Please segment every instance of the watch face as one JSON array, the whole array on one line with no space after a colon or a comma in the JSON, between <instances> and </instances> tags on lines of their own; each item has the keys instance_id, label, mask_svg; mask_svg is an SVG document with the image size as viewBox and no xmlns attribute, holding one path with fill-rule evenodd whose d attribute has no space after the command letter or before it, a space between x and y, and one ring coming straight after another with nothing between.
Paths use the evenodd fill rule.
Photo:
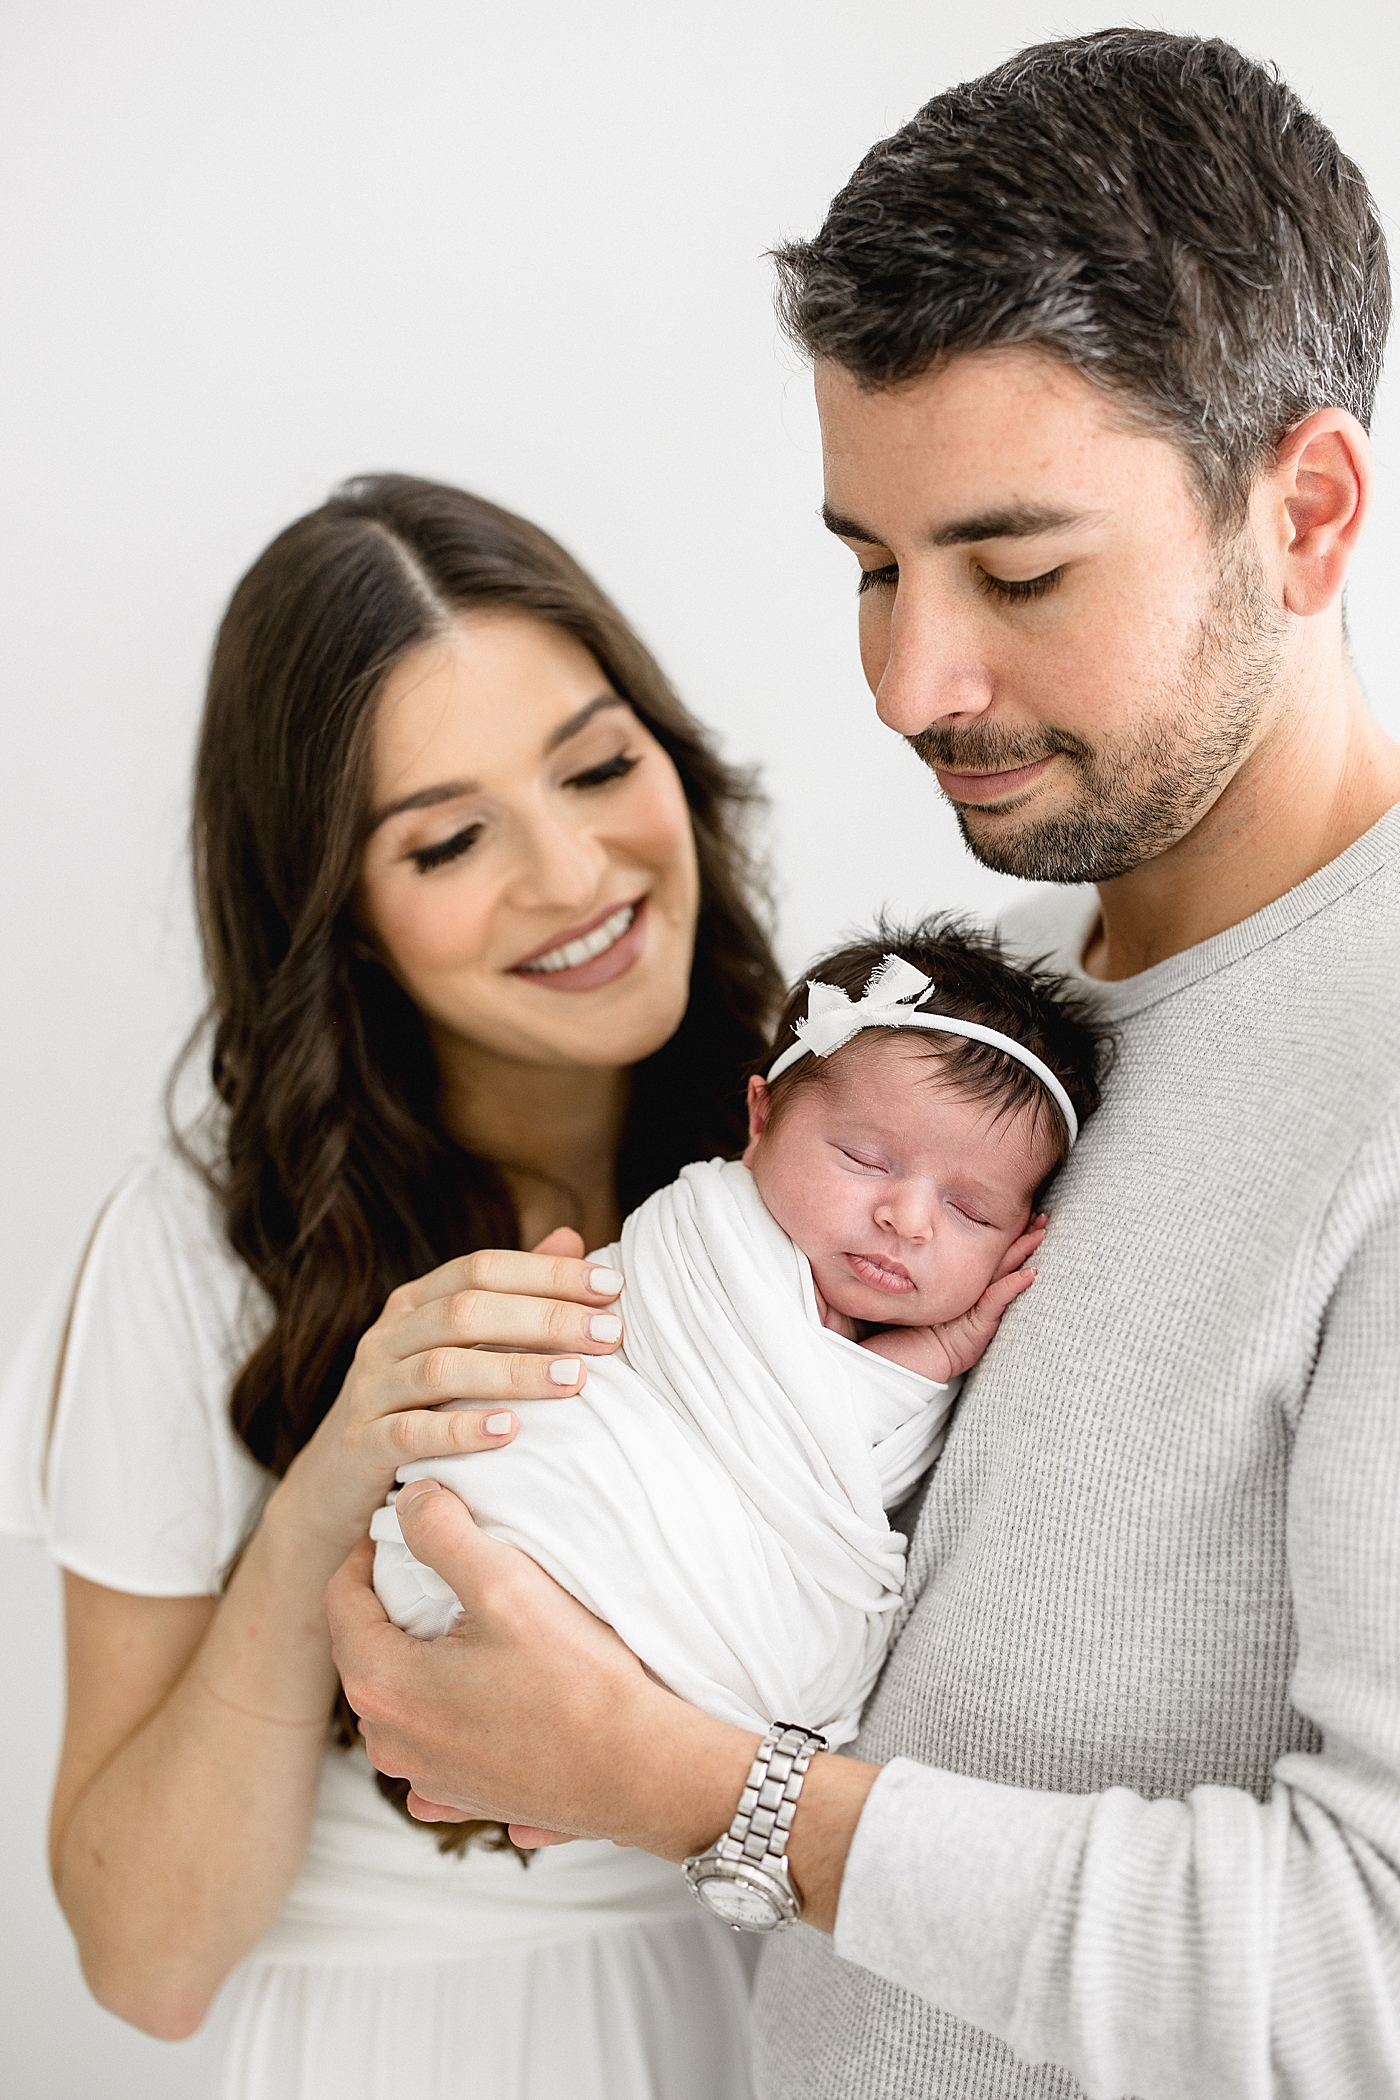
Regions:
<instances>
[{"instance_id":1,"label":"watch face","mask_svg":"<svg viewBox=\"0 0 1400 2100\"><path fill-rule=\"evenodd\" d=\"M698 1882L696 1893L709 1910L726 1924L740 1929L771 1930L782 1921L779 1907L772 1897L740 1880L715 1875Z\"/></svg>"}]
</instances>

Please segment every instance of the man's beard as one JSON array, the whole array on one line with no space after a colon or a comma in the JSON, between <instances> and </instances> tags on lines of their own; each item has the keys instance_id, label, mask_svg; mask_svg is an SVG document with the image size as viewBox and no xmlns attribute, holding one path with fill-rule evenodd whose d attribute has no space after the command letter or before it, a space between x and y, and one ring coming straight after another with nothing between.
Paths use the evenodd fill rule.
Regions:
<instances>
[{"instance_id":1,"label":"man's beard","mask_svg":"<svg viewBox=\"0 0 1400 2100\"><path fill-rule=\"evenodd\" d=\"M1021 735L994 722L924 730L906 740L926 764L956 772L1002 771L1063 754L1078 779L1073 808L1043 819L994 817L980 836L981 808L956 810L968 850L985 866L1024 879L1067 884L1110 881L1160 855L1193 828L1221 790L1254 737L1276 680L1283 647L1283 624L1266 592L1254 552L1242 541L1226 552L1196 638L1161 697L1165 703L1155 720L1116 743L1096 746L1067 729L1052 728Z\"/></svg>"}]
</instances>

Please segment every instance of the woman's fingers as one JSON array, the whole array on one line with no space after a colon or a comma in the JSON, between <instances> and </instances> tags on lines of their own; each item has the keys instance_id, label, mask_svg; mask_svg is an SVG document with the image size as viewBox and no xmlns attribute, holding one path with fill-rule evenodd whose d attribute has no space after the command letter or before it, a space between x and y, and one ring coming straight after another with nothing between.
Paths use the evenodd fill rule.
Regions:
<instances>
[{"instance_id":1,"label":"woman's fingers","mask_svg":"<svg viewBox=\"0 0 1400 2100\"><path fill-rule=\"evenodd\" d=\"M498 1406L493 1408L406 1409L381 1418L373 1433L383 1440L385 1466L393 1472L412 1464L499 1448L513 1439L518 1427L518 1416L512 1408Z\"/></svg>"},{"instance_id":2,"label":"woman's fingers","mask_svg":"<svg viewBox=\"0 0 1400 2100\"><path fill-rule=\"evenodd\" d=\"M582 1353L509 1353L443 1344L401 1359L384 1382L378 1411L408 1406L435 1407L450 1402L476 1403L534 1401L572 1396L580 1391L586 1379L586 1361Z\"/></svg>"},{"instance_id":3,"label":"woman's fingers","mask_svg":"<svg viewBox=\"0 0 1400 2100\"><path fill-rule=\"evenodd\" d=\"M374 1331L373 1347L399 1363L432 1352L469 1350L536 1353L551 1360L580 1354L593 1356L609 1354L619 1346L624 1328L619 1314L602 1304L594 1308L548 1299L504 1296L466 1290L441 1296L397 1317L391 1316ZM445 1385L439 1397L472 1397L473 1388L450 1390ZM548 1380L535 1397L558 1386L558 1381Z\"/></svg>"},{"instance_id":4,"label":"woman's fingers","mask_svg":"<svg viewBox=\"0 0 1400 2100\"><path fill-rule=\"evenodd\" d=\"M399 1288L390 1298L389 1307L400 1306L412 1311L440 1298L479 1294L523 1302L562 1301L585 1309L610 1305L622 1289L623 1279L619 1272L564 1252L488 1249L459 1258ZM581 1244L578 1235L563 1228L539 1244L545 1250L567 1237L571 1244ZM509 1346L515 1338L508 1334L502 1337Z\"/></svg>"}]
</instances>

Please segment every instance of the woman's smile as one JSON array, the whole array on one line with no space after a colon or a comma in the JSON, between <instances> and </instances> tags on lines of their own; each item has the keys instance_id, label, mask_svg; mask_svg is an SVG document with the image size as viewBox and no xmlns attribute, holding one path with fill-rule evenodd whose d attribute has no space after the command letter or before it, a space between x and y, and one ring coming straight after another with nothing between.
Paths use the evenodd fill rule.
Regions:
<instances>
[{"instance_id":1,"label":"woman's smile","mask_svg":"<svg viewBox=\"0 0 1400 2100\"><path fill-rule=\"evenodd\" d=\"M616 908L606 908L582 927L569 932L542 953L538 951L515 965L511 974L523 976L551 991L585 992L610 984L630 970L643 953L647 936L646 899L642 897Z\"/></svg>"},{"instance_id":2,"label":"woman's smile","mask_svg":"<svg viewBox=\"0 0 1400 2100\"><path fill-rule=\"evenodd\" d=\"M386 682L375 730L373 801L380 811L367 841L359 894L362 920L397 979L427 1019L444 1076L481 1054L525 1064L623 1069L650 1055L675 1032L687 1005L699 896L695 845L686 796L671 758L583 644L561 630L517 613L466 617L404 658ZM600 999L547 997L549 993L600 994Z\"/></svg>"}]
</instances>

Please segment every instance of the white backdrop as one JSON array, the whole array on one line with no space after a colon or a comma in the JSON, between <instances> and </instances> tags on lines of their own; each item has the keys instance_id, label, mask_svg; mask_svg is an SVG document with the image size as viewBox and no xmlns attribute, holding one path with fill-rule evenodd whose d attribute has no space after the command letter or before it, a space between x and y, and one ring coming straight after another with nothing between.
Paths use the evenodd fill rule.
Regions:
<instances>
[{"instance_id":1,"label":"white backdrop","mask_svg":"<svg viewBox=\"0 0 1400 2100\"><path fill-rule=\"evenodd\" d=\"M819 464L808 382L773 330L765 250L780 233L810 230L862 151L932 93L1037 39L1121 18L1018 0L980 11L944 0L593 0L428 0L175 4L175 0L30 0L0 32L0 194L6 199L3 556L3 1133L0 1358L50 1270L151 1128L163 1073L199 1002L183 844L187 776L206 653L223 600L262 543L350 472L393 466L458 481L537 518L596 570L733 756L761 763L772 795L784 959L791 964L876 908L990 907L1007 887L968 861L928 774L875 721L856 661L852 562L818 524ZM6 1689L0 1735L6 1899L0 1907L0 2059L10 2100L196 2100L209 2089L207 2050L146 2041L88 2001L42 1870L42 1822L61 1716L55 1581L35 1548L3 1546ZM1221 0L1151 15L1161 26L1224 35L1277 63L1363 166L1392 218L1400 201L1393 105L1397 17L1390 0ZM1350 597L1355 653L1377 710L1400 728L1393 677L1400 509L1387 487ZM1400 452L1383 408L1376 431L1383 466Z\"/></svg>"}]
</instances>

